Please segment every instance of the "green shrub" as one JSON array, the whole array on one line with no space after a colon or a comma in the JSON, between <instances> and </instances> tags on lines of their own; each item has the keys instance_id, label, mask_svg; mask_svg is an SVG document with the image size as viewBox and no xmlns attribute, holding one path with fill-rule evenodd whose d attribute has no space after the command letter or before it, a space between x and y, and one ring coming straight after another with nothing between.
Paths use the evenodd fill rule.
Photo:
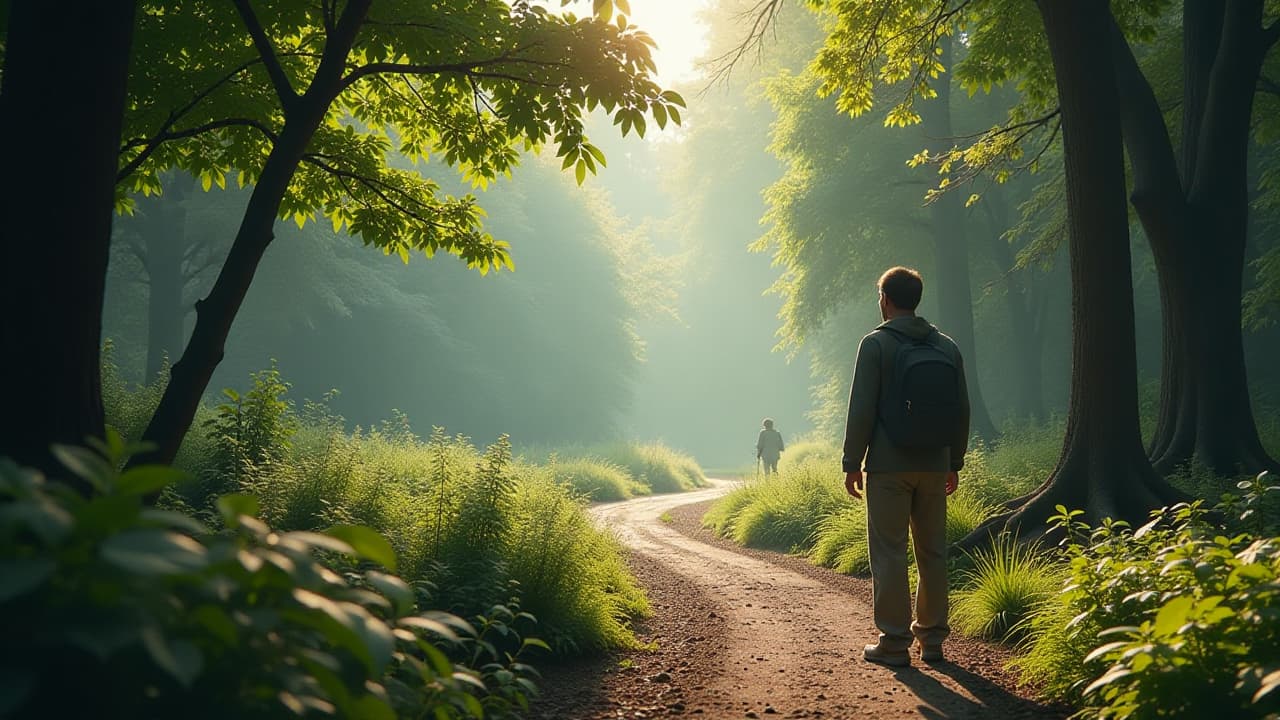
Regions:
<instances>
[{"instance_id":1,"label":"green shrub","mask_svg":"<svg viewBox=\"0 0 1280 720\"><path fill-rule=\"evenodd\" d=\"M1027 490L1035 489L1054 470L1061 454L1065 432L1065 422L1058 417L1044 423L1015 422L1007 424L1002 429L999 442L989 450L987 464L996 476L1031 484Z\"/></svg>"},{"instance_id":2,"label":"green shrub","mask_svg":"<svg viewBox=\"0 0 1280 720\"><path fill-rule=\"evenodd\" d=\"M747 481L737 485L731 491L715 501L703 516L702 521L703 526L710 529L721 537L729 537L733 531L734 521L744 508L754 501L755 494L758 487L758 482Z\"/></svg>"},{"instance_id":3,"label":"green shrub","mask_svg":"<svg viewBox=\"0 0 1280 720\"><path fill-rule=\"evenodd\" d=\"M975 530L992 515L992 508L978 497L977 493L963 483L947 500L945 535L948 546L957 543Z\"/></svg>"},{"instance_id":4,"label":"green shrub","mask_svg":"<svg viewBox=\"0 0 1280 720\"><path fill-rule=\"evenodd\" d=\"M789 552L807 552L817 539L816 531L822 519L844 507L848 502L839 475L827 463L814 460L753 482L738 492L721 499L704 520L740 544Z\"/></svg>"},{"instance_id":5,"label":"green shrub","mask_svg":"<svg viewBox=\"0 0 1280 720\"><path fill-rule=\"evenodd\" d=\"M812 440L803 440L788 446L780 458L779 469L784 470L790 467L797 467L811 461L826 463L835 468L839 468L841 457L841 449L827 442Z\"/></svg>"},{"instance_id":6,"label":"green shrub","mask_svg":"<svg viewBox=\"0 0 1280 720\"><path fill-rule=\"evenodd\" d=\"M1078 512L1061 510L1055 521L1070 534L1064 550L1069 559L1067 586L1044 615L1033 620L1030 653L1017 661L1026 679L1046 681L1046 690L1058 697L1072 697L1082 704L1081 717L1116 718L1181 717L1273 717L1280 709L1280 675L1273 673L1280 661L1280 537L1259 537L1246 532L1229 535L1207 520L1200 501L1155 513L1151 522L1133 532L1119 522L1088 530L1074 519ZM1242 484L1245 496L1234 509L1253 510L1267 493L1265 477Z\"/></svg>"},{"instance_id":7,"label":"green shrub","mask_svg":"<svg viewBox=\"0 0 1280 720\"><path fill-rule=\"evenodd\" d=\"M347 525L330 528L326 533L276 532L254 516L256 503L249 495L227 495L216 502L226 529L216 534L187 515L145 506L141 498L175 481L178 471L154 466L117 471L131 452L113 433L98 454L79 448L57 448L59 458L98 491L87 499L44 481L41 476L0 459L0 605L6 649L0 661L5 690L0 696L0 715L55 717L78 715L91 703L93 714L108 717L270 718L315 712L346 717L518 717L533 690L532 669L518 661L519 653L541 641L520 639L516 628L533 618L498 605L474 624L445 613L417 613L424 591L372 566L395 570L397 560L388 542L369 528Z\"/></svg>"},{"instance_id":8,"label":"green shrub","mask_svg":"<svg viewBox=\"0 0 1280 720\"><path fill-rule=\"evenodd\" d=\"M649 493L649 488L636 482L626 470L612 462L587 457L562 459L553 458L550 467L557 481L571 486L575 492L592 501L618 501Z\"/></svg>"},{"instance_id":9,"label":"green shrub","mask_svg":"<svg viewBox=\"0 0 1280 720\"><path fill-rule=\"evenodd\" d=\"M667 493L682 492L705 486L706 480L701 468L692 457L660 444L631 444L615 444L594 449L591 454L601 457L627 470L636 482L650 488L653 493Z\"/></svg>"},{"instance_id":10,"label":"green shrub","mask_svg":"<svg viewBox=\"0 0 1280 720\"><path fill-rule=\"evenodd\" d=\"M1001 640L1012 640L1026 632L1028 619L1063 586L1061 573L1052 560L1043 550L1032 544L1020 543L1009 534L1002 534L988 547L971 553L972 568L963 572L962 588L953 594L951 621L958 630L966 634Z\"/></svg>"},{"instance_id":11,"label":"green shrub","mask_svg":"<svg viewBox=\"0 0 1280 720\"><path fill-rule=\"evenodd\" d=\"M626 567L621 547L612 535L595 527L580 501L567 495L548 470L529 470L520 480L511 499L511 526L509 530L505 567L510 577L521 584L523 606L542 620L539 631L561 654L632 647L637 643L629 627L630 618L648 614L647 600Z\"/></svg>"},{"instance_id":12,"label":"green shrub","mask_svg":"<svg viewBox=\"0 0 1280 720\"><path fill-rule=\"evenodd\" d=\"M630 615L643 612L645 600L626 569L619 545L600 538L569 486L555 482L548 470L513 460L505 438L482 455L466 437L448 435L438 427L425 442L414 435L402 413L370 429L347 432L344 421L323 402L305 402L299 411L284 399L287 386L275 373L257 374L252 390L225 406L202 431L213 450L192 457L196 478L181 481L161 498L164 506L216 521L217 487L252 491L259 499L262 520L283 531L314 531L337 524L364 524L384 534L399 558L404 579L433 588L429 606L465 616L477 615L511 598L510 581L517 581L522 601L539 609L540 626L562 652L633 646L635 641L629 626ZM595 555L591 568L574 565L574 571L558 575L530 571L527 561L535 528L544 547L579 547ZM541 512L542 505L524 500L527 482L562 500L559 521L541 528L529 514ZM288 430L259 432L262 427Z\"/></svg>"},{"instance_id":13,"label":"green shrub","mask_svg":"<svg viewBox=\"0 0 1280 720\"><path fill-rule=\"evenodd\" d=\"M866 511L864 505L860 503L842 509L826 517L819 523L816 541L809 557L817 565L829 567L843 574L865 574L870 572L870 562L867 541Z\"/></svg>"}]
</instances>

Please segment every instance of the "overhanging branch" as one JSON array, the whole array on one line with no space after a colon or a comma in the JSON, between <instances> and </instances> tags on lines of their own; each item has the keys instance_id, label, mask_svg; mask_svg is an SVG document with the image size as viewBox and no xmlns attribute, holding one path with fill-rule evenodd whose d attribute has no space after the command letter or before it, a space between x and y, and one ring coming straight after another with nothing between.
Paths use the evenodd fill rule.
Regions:
<instances>
[{"instance_id":1,"label":"overhanging branch","mask_svg":"<svg viewBox=\"0 0 1280 720\"><path fill-rule=\"evenodd\" d=\"M298 97L281 65L269 38L247 0L232 0L244 23L263 62L272 83L280 100L286 116L290 115Z\"/></svg>"},{"instance_id":2,"label":"overhanging branch","mask_svg":"<svg viewBox=\"0 0 1280 720\"><path fill-rule=\"evenodd\" d=\"M237 126L250 127L259 131L274 143L278 137L274 131L260 121L247 118L226 118L176 132L167 131L146 139L134 139L125 145L125 150L140 147L144 149L131 161L117 172L117 184L135 172L164 142L192 137L224 128Z\"/></svg>"}]
</instances>

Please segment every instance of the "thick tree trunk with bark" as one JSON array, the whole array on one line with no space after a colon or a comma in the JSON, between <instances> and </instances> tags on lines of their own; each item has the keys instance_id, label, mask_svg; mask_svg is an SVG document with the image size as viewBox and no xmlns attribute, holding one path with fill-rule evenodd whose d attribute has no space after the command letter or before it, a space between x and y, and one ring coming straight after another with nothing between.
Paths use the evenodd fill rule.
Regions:
<instances>
[{"instance_id":1,"label":"thick tree trunk with bark","mask_svg":"<svg viewBox=\"0 0 1280 720\"><path fill-rule=\"evenodd\" d=\"M163 370L166 358L175 356L182 349L184 320L188 310L183 299L188 278L184 265L189 245L186 234L186 206L184 201L194 184L193 179L185 175L168 184L163 202L158 202L152 214L145 219L143 230L146 270L148 277L148 324L146 368L145 378L149 382L155 379Z\"/></svg>"},{"instance_id":2,"label":"thick tree trunk with bark","mask_svg":"<svg viewBox=\"0 0 1280 720\"><path fill-rule=\"evenodd\" d=\"M1249 211L1247 183L1249 128L1256 82L1268 44L1261 26L1261 1L1249 0L1225 4L1208 0L1189 0L1184 5L1184 133L1179 170L1170 137L1155 95L1114 22L1110 30L1118 83L1123 92L1122 119L1134 180L1132 199L1152 248L1159 277L1163 323L1163 360L1159 417L1148 453L1158 471L1168 473L1193 459L1224 475L1279 468L1261 446L1250 402L1243 348L1241 301Z\"/></svg>"},{"instance_id":3,"label":"thick tree trunk with bark","mask_svg":"<svg viewBox=\"0 0 1280 720\"><path fill-rule=\"evenodd\" d=\"M973 434L986 440L994 440L998 434L986 406L977 372L978 364L975 340L972 293L970 277L968 238L963 200L956 192L946 192L931 204L931 226L934 244L935 269L940 328L956 342L964 358L971 409L971 426ZM949 82L945 80L937 84L938 98L921 106L922 128L934 154L950 149L954 141L951 119ZM940 62L950 63L950 37L943 37L939 44L943 51Z\"/></svg>"},{"instance_id":4,"label":"thick tree trunk with bark","mask_svg":"<svg viewBox=\"0 0 1280 720\"><path fill-rule=\"evenodd\" d=\"M1106 517L1136 521L1175 498L1177 493L1154 472L1142 449L1139 424L1134 315L1119 104L1110 51L1096 39L1105 36L1110 18L1107 0L1039 0L1054 65L1062 114L1072 283L1073 365L1066 438L1056 470L1036 492L1013 503L1017 508L992 520L966 539L970 543L982 543L989 533L1008 528L1027 538L1043 534L1057 504L1085 511L1085 521L1096 522Z\"/></svg>"},{"instance_id":5,"label":"thick tree trunk with bark","mask_svg":"<svg viewBox=\"0 0 1280 720\"><path fill-rule=\"evenodd\" d=\"M5 181L0 196L4 238L0 239L0 375L6 383L4 407L0 414L0 454L59 476L65 475L49 452L52 443L83 444L87 437L100 437L105 433L100 382L101 321L116 176L135 10L135 0L78 0L74 2L10 2L0 103L0 139ZM73 165L50 161L50 142L55 140L59 156L74 160ZM67 89L68 78L75 78L75 90Z\"/></svg>"}]
</instances>

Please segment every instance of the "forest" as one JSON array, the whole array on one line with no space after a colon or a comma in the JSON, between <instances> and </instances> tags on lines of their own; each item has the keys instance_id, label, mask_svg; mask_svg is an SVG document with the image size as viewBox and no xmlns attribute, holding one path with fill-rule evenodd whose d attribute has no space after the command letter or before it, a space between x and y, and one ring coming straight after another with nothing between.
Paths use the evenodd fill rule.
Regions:
<instances>
[{"instance_id":1,"label":"forest","mask_svg":"<svg viewBox=\"0 0 1280 720\"><path fill-rule=\"evenodd\" d=\"M808 717L1277 717L1280 707L1280 205L1280 2L1269 0L75 0L58 3L0 1L0 140L6 165L0 257L0 599L0 716L421 718ZM945 662L915 653L908 669L868 665L855 644L881 633L876 514L857 492L864 458L847 456L855 362L870 333L893 321L879 280L891 266L915 268L925 281L917 313L953 341L968 402L968 451L953 447L945 511ZM914 595L929 567L915 515L903 554Z\"/></svg>"}]
</instances>

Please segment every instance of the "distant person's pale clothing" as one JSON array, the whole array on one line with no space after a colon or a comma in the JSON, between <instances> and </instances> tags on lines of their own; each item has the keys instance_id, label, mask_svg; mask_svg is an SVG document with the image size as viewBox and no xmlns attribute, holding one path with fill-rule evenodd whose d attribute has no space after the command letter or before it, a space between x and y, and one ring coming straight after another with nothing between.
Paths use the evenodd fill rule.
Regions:
<instances>
[{"instance_id":1,"label":"distant person's pale clothing","mask_svg":"<svg viewBox=\"0 0 1280 720\"><path fill-rule=\"evenodd\" d=\"M771 427L765 427L759 434L757 445L758 457L763 461L765 473L776 473L780 455L785 448L781 433Z\"/></svg>"}]
</instances>

